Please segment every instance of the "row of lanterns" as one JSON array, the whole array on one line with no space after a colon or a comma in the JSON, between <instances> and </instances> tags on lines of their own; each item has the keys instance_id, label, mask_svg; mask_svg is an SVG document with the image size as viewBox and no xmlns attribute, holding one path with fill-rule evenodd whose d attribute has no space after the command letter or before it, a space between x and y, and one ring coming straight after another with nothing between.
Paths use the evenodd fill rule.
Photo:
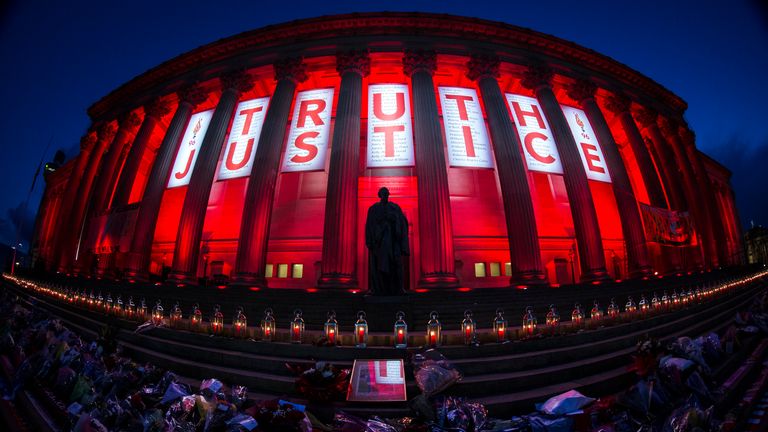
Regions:
<instances>
[{"instance_id":1,"label":"row of lanterns","mask_svg":"<svg viewBox=\"0 0 768 432\"><path fill-rule=\"evenodd\" d=\"M119 295L115 301L109 293L105 300L100 293L95 296L92 290L89 296L83 291L42 286L10 275L4 275L21 286L44 292L70 302L86 306L93 310L98 310L132 319L144 320L148 317L148 309L144 298L137 307L131 296L125 304ZM637 304L630 295L624 307L625 316L632 317L639 311L643 315L652 310L667 310L709 297L723 290L748 283L767 274L767 270L753 276L715 286L684 290L680 294L675 289L670 296L665 290L660 298L655 293L649 302L643 294ZM437 311L431 311L426 330L426 345L433 348L442 344L442 328ZM461 324L461 336L465 345L478 344L477 327L471 310L465 310ZM393 343L396 348L407 348L408 330L404 312L398 311L395 317L393 332ZM365 311L359 311L354 326L354 346L365 349L368 343L368 326ZM502 309L497 309L492 324L492 331L496 341L502 343L508 340L509 325ZM599 322L606 317L612 320L618 319L621 309L612 298L605 314L601 309L598 302L594 301L589 317L594 322ZM290 323L289 338L292 343L302 343L305 327L302 310L295 309ZM329 345L340 344L340 331L335 312L331 310L323 327L323 333ZM260 325L262 340L274 341L276 333L276 322L273 310L267 307ZM242 307L237 307L232 323L232 332L235 338L244 338L248 336L247 318ZM528 305L522 318L522 334L527 338L537 332L537 320L532 307ZM217 304L210 319L212 334L219 335L224 332L224 316ZM191 330L198 331L203 328L203 316L198 304L194 304L189 320ZM550 305L545 320L546 327L553 330L559 326L560 317L554 305ZM585 320L585 314L580 304L576 303L571 314L571 326L580 328ZM170 327L180 327L183 319L183 313L177 301L169 315ZM158 299L149 317L154 324L160 325L164 318L164 308Z\"/></svg>"}]
</instances>

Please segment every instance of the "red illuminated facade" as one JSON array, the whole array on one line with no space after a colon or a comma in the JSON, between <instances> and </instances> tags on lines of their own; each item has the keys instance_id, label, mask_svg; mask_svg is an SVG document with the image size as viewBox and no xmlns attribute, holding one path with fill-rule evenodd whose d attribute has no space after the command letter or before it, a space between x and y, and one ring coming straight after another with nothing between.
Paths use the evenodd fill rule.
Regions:
<instances>
[{"instance_id":1,"label":"red illuminated facade","mask_svg":"<svg viewBox=\"0 0 768 432\"><path fill-rule=\"evenodd\" d=\"M683 118L687 103L652 80L607 57L555 37L499 23L452 16L406 13L380 13L323 17L263 28L218 41L172 59L124 84L88 109L94 124L81 140L81 153L48 178L32 248L38 264L47 270L90 277L144 281L155 276L179 285L199 283L202 278L250 288L368 289L367 252L363 238L366 211L384 185L408 217L411 254L405 263L409 289L558 285L695 271L741 263L741 237L728 170L696 149L694 135Z\"/></svg>"}]
</instances>

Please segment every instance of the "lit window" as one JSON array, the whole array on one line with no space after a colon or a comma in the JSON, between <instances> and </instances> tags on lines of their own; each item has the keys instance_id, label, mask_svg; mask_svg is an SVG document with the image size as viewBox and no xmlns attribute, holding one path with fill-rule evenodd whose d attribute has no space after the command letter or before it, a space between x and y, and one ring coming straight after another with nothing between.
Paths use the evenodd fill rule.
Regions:
<instances>
[{"instance_id":1,"label":"lit window","mask_svg":"<svg viewBox=\"0 0 768 432\"><path fill-rule=\"evenodd\" d=\"M302 278L303 276L303 264L293 264L292 267L292 278Z\"/></svg>"},{"instance_id":2,"label":"lit window","mask_svg":"<svg viewBox=\"0 0 768 432\"><path fill-rule=\"evenodd\" d=\"M278 278L287 278L288 276L288 264L278 264Z\"/></svg>"},{"instance_id":3,"label":"lit window","mask_svg":"<svg viewBox=\"0 0 768 432\"><path fill-rule=\"evenodd\" d=\"M491 262L490 265L490 276L495 277L501 276L500 263L496 262Z\"/></svg>"},{"instance_id":4,"label":"lit window","mask_svg":"<svg viewBox=\"0 0 768 432\"><path fill-rule=\"evenodd\" d=\"M486 268L485 263L476 263L474 264L475 270L475 277L479 278L483 277L486 277Z\"/></svg>"},{"instance_id":5,"label":"lit window","mask_svg":"<svg viewBox=\"0 0 768 432\"><path fill-rule=\"evenodd\" d=\"M512 270L511 263L505 263L505 276L512 276Z\"/></svg>"},{"instance_id":6,"label":"lit window","mask_svg":"<svg viewBox=\"0 0 768 432\"><path fill-rule=\"evenodd\" d=\"M273 277L273 273L274 269L273 264L266 264L265 271L265 277L268 278Z\"/></svg>"}]
</instances>

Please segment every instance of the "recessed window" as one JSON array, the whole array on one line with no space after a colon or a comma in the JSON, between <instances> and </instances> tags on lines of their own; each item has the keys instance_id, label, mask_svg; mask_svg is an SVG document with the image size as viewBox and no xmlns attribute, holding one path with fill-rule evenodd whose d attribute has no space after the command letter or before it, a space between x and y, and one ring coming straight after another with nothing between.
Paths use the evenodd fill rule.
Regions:
<instances>
[{"instance_id":1,"label":"recessed window","mask_svg":"<svg viewBox=\"0 0 768 432\"><path fill-rule=\"evenodd\" d=\"M265 271L265 276L266 278L270 278L274 276L273 275L274 268L273 264L266 264Z\"/></svg>"},{"instance_id":2,"label":"recessed window","mask_svg":"<svg viewBox=\"0 0 768 432\"><path fill-rule=\"evenodd\" d=\"M476 263L474 264L475 272L475 277L477 278L486 277L486 267L485 263Z\"/></svg>"},{"instance_id":3,"label":"recessed window","mask_svg":"<svg viewBox=\"0 0 768 432\"><path fill-rule=\"evenodd\" d=\"M492 277L496 277L501 276L500 263L496 262L491 262L490 265L490 276Z\"/></svg>"},{"instance_id":4,"label":"recessed window","mask_svg":"<svg viewBox=\"0 0 768 432\"><path fill-rule=\"evenodd\" d=\"M511 263L505 263L505 276L512 276L512 270Z\"/></svg>"},{"instance_id":5,"label":"recessed window","mask_svg":"<svg viewBox=\"0 0 768 432\"><path fill-rule=\"evenodd\" d=\"M293 264L292 267L292 278L302 278L303 276L303 264Z\"/></svg>"},{"instance_id":6,"label":"recessed window","mask_svg":"<svg viewBox=\"0 0 768 432\"><path fill-rule=\"evenodd\" d=\"M288 264L278 264L278 273L277 277L280 278L287 278L288 276Z\"/></svg>"}]
</instances>

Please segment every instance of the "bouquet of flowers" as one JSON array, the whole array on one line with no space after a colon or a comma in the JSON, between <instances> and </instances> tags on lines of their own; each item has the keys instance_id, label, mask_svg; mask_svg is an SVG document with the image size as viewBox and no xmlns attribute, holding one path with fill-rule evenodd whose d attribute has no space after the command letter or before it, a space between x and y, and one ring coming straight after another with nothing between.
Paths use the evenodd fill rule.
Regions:
<instances>
[{"instance_id":1,"label":"bouquet of flowers","mask_svg":"<svg viewBox=\"0 0 768 432\"><path fill-rule=\"evenodd\" d=\"M323 362L317 362L312 368L305 365L294 365L286 364L286 367L290 370L297 376L295 384L298 393L307 399L313 401L329 401L341 399L346 395L350 374L349 369L340 369L335 367L329 363Z\"/></svg>"}]
</instances>

